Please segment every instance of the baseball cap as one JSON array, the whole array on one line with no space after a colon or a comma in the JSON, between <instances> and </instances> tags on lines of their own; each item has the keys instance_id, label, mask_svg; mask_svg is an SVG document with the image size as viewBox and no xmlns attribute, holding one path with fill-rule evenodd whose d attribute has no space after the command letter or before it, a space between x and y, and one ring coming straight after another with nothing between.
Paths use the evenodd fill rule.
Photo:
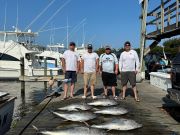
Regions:
<instances>
[{"instance_id":1,"label":"baseball cap","mask_svg":"<svg viewBox=\"0 0 180 135\"><path fill-rule=\"evenodd\" d=\"M88 49L92 49L93 48L92 44L88 44L87 47Z\"/></svg>"},{"instance_id":2,"label":"baseball cap","mask_svg":"<svg viewBox=\"0 0 180 135\"><path fill-rule=\"evenodd\" d=\"M70 42L69 45L72 46L76 46L75 42Z\"/></svg>"},{"instance_id":3,"label":"baseball cap","mask_svg":"<svg viewBox=\"0 0 180 135\"><path fill-rule=\"evenodd\" d=\"M110 49L111 51L111 47L108 45L104 47L106 48L104 49Z\"/></svg>"}]
</instances>

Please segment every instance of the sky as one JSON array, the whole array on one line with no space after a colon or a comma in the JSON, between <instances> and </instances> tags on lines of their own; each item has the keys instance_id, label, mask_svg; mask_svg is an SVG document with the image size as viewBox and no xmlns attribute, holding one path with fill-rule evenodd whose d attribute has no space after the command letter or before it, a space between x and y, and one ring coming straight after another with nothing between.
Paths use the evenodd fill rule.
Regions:
<instances>
[{"instance_id":1,"label":"sky","mask_svg":"<svg viewBox=\"0 0 180 135\"><path fill-rule=\"evenodd\" d=\"M0 0L0 30L3 30L5 25L5 30L13 30L12 26L17 26L22 31L27 30L26 28L30 29L34 32L38 32L37 42L42 45L50 44L50 38L52 43L62 43L66 45L67 21L68 20L69 41L73 41L80 45L83 43L92 43L97 49L102 45L110 45L114 48L122 48L125 41L131 41L133 48L138 48L140 41L140 22L139 17L141 13L141 6L137 0ZM64 28L53 30L53 28L57 28L59 27L64 27ZM152 0L156 2L151 3L156 5L158 0ZM43 9L46 11L42 13ZM5 10L6 12L6 18L5 15ZM47 8L48 4L50 6ZM48 29L52 30L46 31ZM59 12L56 11L59 9Z\"/></svg>"}]
</instances>

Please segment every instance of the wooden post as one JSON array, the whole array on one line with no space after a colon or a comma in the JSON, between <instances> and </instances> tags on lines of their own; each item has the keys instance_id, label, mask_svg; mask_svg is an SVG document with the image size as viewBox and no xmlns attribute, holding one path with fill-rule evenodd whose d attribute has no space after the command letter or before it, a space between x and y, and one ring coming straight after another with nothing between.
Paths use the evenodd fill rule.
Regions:
<instances>
[{"instance_id":1,"label":"wooden post","mask_svg":"<svg viewBox=\"0 0 180 135\"><path fill-rule=\"evenodd\" d=\"M164 31L164 2L165 1L161 0L161 33L165 32Z\"/></svg>"},{"instance_id":2,"label":"wooden post","mask_svg":"<svg viewBox=\"0 0 180 135\"><path fill-rule=\"evenodd\" d=\"M176 0L176 27L178 27L179 19L179 0Z\"/></svg>"},{"instance_id":3,"label":"wooden post","mask_svg":"<svg viewBox=\"0 0 180 135\"><path fill-rule=\"evenodd\" d=\"M24 77L25 73L24 66L24 57L21 57L20 60L20 69L21 75L23 78L23 80L21 82L21 95L24 96L25 94L25 84Z\"/></svg>"},{"instance_id":4,"label":"wooden post","mask_svg":"<svg viewBox=\"0 0 180 135\"><path fill-rule=\"evenodd\" d=\"M143 63L144 59L143 61L144 55L144 51L146 40L146 24L147 14L148 4L148 0L144 0L142 3L142 14L143 16L141 22L141 33L140 48L140 71L143 72L144 72L144 65Z\"/></svg>"},{"instance_id":5,"label":"wooden post","mask_svg":"<svg viewBox=\"0 0 180 135\"><path fill-rule=\"evenodd\" d=\"M45 56L44 59L44 76L47 76L47 60ZM44 89L47 90L47 83L48 82L44 81Z\"/></svg>"},{"instance_id":6,"label":"wooden post","mask_svg":"<svg viewBox=\"0 0 180 135\"><path fill-rule=\"evenodd\" d=\"M170 25L171 17L170 19L171 14L169 6L168 9L168 20L167 25L169 26Z\"/></svg>"},{"instance_id":7,"label":"wooden post","mask_svg":"<svg viewBox=\"0 0 180 135\"><path fill-rule=\"evenodd\" d=\"M55 59L55 67L57 67L57 59Z\"/></svg>"}]
</instances>

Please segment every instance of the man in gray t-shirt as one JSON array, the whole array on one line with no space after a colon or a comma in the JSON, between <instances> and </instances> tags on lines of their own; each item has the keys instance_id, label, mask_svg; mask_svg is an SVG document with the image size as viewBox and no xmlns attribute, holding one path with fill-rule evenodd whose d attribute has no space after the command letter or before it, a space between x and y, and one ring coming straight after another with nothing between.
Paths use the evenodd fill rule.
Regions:
<instances>
[{"instance_id":1,"label":"man in gray t-shirt","mask_svg":"<svg viewBox=\"0 0 180 135\"><path fill-rule=\"evenodd\" d=\"M99 60L100 72L101 74L102 72L102 79L104 87L104 96L107 97L107 90L108 86L111 87L112 87L112 91L114 99L117 99L117 96L115 94L115 86L117 86L117 81L116 76L118 73L118 60L115 54L113 53L111 53L111 48L110 46L106 46L105 48L105 52L103 55L102 53Z\"/></svg>"}]
</instances>

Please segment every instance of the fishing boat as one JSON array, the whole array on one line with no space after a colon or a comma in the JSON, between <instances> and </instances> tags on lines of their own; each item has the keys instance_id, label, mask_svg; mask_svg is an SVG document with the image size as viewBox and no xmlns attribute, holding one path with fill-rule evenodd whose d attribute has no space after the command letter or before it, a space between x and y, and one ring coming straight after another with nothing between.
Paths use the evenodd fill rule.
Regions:
<instances>
[{"instance_id":1,"label":"fishing boat","mask_svg":"<svg viewBox=\"0 0 180 135\"><path fill-rule=\"evenodd\" d=\"M2 135L6 133L10 128L12 120L14 108L14 102L16 98L17 97L13 97L9 96L9 94L4 92L0 92L0 135Z\"/></svg>"},{"instance_id":2,"label":"fishing boat","mask_svg":"<svg viewBox=\"0 0 180 135\"><path fill-rule=\"evenodd\" d=\"M67 50L67 48L63 45L65 44L58 44L60 43L53 45L47 45L47 49L40 54L37 54L37 55L41 61L40 60L41 65L44 65L44 61L43 57L46 57L47 67L49 68L53 68L57 67L61 68L62 64L60 59L65 50Z\"/></svg>"},{"instance_id":3,"label":"fishing boat","mask_svg":"<svg viewBox=\"0 0 180 135\"><path fill-rule=\"evenodd\" d=\"M37 76L44 75L44 70L41 65L40 61L41 60L37 58L37 54L40 54L44 48L45 47L40 46L37 44L36 44L35 40L38 34L33 32L29 29L27 32L23 32L16 28L15 29L14 31L0 31L0 79L18 79L20 75L20 61L21 57L24 57L24 61L25 75L29 75L30 76L34 75ZM57 74L57 71L60 69L58 68L51 69L53 68L47 70L47 75Z\"/></svg>"}]
</instances>

